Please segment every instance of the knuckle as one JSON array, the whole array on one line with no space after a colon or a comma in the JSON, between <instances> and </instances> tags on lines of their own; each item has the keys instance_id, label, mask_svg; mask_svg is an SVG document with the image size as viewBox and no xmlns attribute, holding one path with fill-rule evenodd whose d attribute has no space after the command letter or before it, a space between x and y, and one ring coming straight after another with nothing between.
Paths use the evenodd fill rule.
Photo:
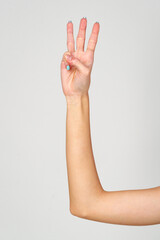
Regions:
<instances>
[{"instance_id":1,"label":"knuckle","mask_svg":"<svg viewBox=\"0 0 160 240\"><path fill-rule=\"evenodd\" d=\"M64 52L63 56L64 58L66 54L70 54L69 51L65 51L67 52Z\"/></svg>"},{"instance_id":2,"label":"knuckle","mask_svg":"<svg viewBox=\"0 0 160 240\"><path fill-rule=\"evenodd\" d=\"M70 52L69 51L65 51L62 58L62 61L66 62L66 55L68 55L69 54L70 56Z\"/></svg>"}]
</instances>

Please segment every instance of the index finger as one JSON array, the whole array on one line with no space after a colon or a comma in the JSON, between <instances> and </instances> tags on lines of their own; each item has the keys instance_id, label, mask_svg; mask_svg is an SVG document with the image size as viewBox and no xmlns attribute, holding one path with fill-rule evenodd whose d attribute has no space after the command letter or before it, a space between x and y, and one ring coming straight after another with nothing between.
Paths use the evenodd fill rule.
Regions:
<instances>
[{"instance_id":1,"label":"index finger","mask_svg":"<svg viewBox=\"0 0 160 240\"><path fill-rule=\"evenodd\" d=\"M90 36L87 47L86 52L94 52L95 50L96 45L97 43L99 31L100 27L99 22L95 22L97 23L94 23L92 30L91 36Z\"/></svg>"}]
</instances>

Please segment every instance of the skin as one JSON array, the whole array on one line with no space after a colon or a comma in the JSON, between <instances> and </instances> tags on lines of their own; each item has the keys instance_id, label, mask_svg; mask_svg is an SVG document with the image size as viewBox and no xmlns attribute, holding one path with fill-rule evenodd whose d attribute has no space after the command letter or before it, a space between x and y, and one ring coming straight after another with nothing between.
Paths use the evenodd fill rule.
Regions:
<instances>
[{"instance_id":1,"label":"skin","mask_svg":"<svg viewBox=\"0 0 160 240\"><path fill-rule=\"evenodd\" d=\"M93 26L86 50L86 52L84 49L87 21L86 17L80 20L79 31L76 40L76 51L75 48L75 43L73 35L73 22L67 22L67 51L63 54L61 64L61 79L63 92L65 96L67 105L66 126L66 153L67 171L69 191L70 207L71 214L78 217L94 221L124 225L147 225L160 224L160 186L152 188L132 190L114 191L110 191L104 190L100 182L96 168L92 146L90 128L90 115L89 92L88 92L91 80L91 72L94 60L95 48L98 40L98 36L100 28L100 24L96 22ZM72 60L67 59L66 55L73 56ZM70 70L65 69L67 65L70 65Z\"/></svg>"}]
</instances>

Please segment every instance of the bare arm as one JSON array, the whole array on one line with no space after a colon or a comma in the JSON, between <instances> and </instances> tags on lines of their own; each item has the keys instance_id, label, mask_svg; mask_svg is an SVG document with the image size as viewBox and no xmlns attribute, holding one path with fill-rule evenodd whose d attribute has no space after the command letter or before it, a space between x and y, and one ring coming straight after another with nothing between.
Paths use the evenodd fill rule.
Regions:
<instances>
[{"instance_id":1,"label":"bare arm","mask_svg":"<svg viewBox=\"0 0 160 240\"><path fill-rule=\"evenodd\" d=\"M96 169L92 150L90 133L89 110L89 96L84 96L77 99L76 104L67 104L67 120L66 124L67 130L66 139L67 147L66 145L68 171L70 192L71 210L72 214L83 218L103 222L116 224L131 225L147 225L160 223L160 187L138 190L114 191L104 191L101 186Z\"/></svg>"},{"instance_id":2,"label":"bare arm","mask_svg":"<svg viewBox=\"0 0 160 240\"><path fill-rule=\"evenodd\" d=\"M160 224L160 187L145 189L118 191L105 191L102 187L97 173L92 149L90 127L89 98L88 90L90 83L90 77L93 61L93 56L98 37L99 29L99 24L95 23L93 27L92 33L85 53L84 49L85 33L87 21L86 19L81 19L80 27L77 39L77 50L75 50L73 35L73 23L67 23L67 31L68 37L67 41L68 53L74 57L71 61L67 60L64 53L61 65L61 75L63 91L66 97L67 105L66 130L66 153L67 167L70 202L70 211L75 216L91 220L115 224L132 225L145 225ZM66 64L70 64L70 70L66 71Z\"/></svg>"}]
</instances>

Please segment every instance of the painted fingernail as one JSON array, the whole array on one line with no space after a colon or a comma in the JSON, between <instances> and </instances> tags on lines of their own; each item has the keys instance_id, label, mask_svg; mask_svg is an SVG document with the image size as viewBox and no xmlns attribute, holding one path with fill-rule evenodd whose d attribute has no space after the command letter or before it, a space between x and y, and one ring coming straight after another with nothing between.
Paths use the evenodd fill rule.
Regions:
<instances>
[{"instance_id":1,"label":"painted fingernail","mask_svg":"<svg viewBox=\"0 0 160 240\"><path fill-rule=\"evenodd\" d=\"M71 20L67 22L69 23L73 21L71 21Z\"/></svg>"},{"instance_id":2,"label":"painted fingernail","mask_svg":"<svg viewBox=\"0 0 160 240\"><path fill-rule=\"evenodd\" d=\"M96 23L99 23L97 20Z\"/></svg>"},{"instance_id":3,"label":"painted fingernail","mask_svg":"<svg viewBox=\"0 0 160 240\"><path fill-rule=\"evenodd\" d=\"M86 19L88 18L84 17L82 17Z\"/></svg>"},{"instance_id":4,"label":"painted fingernail","mask_svg":"<svg viewBox=\"0 0 160 240\"><path fill-rule=\"evenodd\" d=\"M68 64L67 66L67 70L70 70L70 66Z\"/></svg>"}]
</instances>

